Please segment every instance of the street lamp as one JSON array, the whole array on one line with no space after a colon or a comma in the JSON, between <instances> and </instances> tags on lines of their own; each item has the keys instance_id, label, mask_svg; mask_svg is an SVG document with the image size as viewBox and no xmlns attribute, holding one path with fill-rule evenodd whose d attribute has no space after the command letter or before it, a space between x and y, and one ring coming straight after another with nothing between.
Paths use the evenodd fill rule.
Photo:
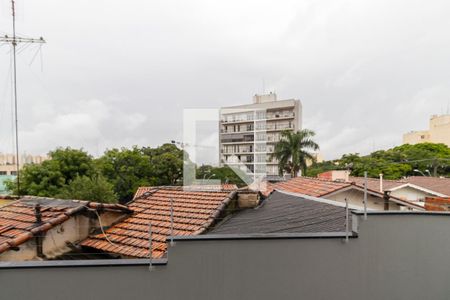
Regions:
<instances>
[{"instance_id":1,"label":"street lamp","mask_svg":"<svg viewBox=\"0 0 450 300\"><path fill-rule=\"evenodd\" d=\"M417 169L415 169L412 171L419 173L423 176L426 177L426 175L421 171Z\"/></svg>"}]
</instances>

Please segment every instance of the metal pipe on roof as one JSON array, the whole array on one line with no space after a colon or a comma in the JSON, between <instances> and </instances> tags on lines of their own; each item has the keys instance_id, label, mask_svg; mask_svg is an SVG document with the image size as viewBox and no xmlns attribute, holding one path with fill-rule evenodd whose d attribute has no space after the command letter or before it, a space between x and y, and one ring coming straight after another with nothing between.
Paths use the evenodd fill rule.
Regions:
<instances>
[{"instance_id":1,"label":"metal pipe on roof","mask_svg":"<svg viewBox=\"0 0 450 300\"><path fill-rule=\"evenodd\" d=\"M380 188L380 193L383 193L383 175L381 172L379 175L380 181L380 185L379 190Z\"/></svg>"},{"instance_id":2,"label":"metal pipe on roof","mask_svg":"<svg viewBox=\"0 0 450 300\"><path fill-rule=\"evenodd\" d=\"M345 225L346 231L345 236L345 242L348 243L349 239L349 212L348 201L346 197L345 200L346 205L345 209L346 217Z\"/></svg>"},{"instance_id":3,"label":"metal pipe on roof","mask_svg":"<svg viewBox=\"0 0 450 300\"><path fill-rule=\"evenodd\" d=\"M173 201L173 197L170 198L171 207L170 216L171 220L170 231L170 246L172 246L174 245L173 238L174 218L174 212Z\"/></svg>"},{"instance_id":4,"label":"metal pipe on roof","mask_svg":"<svg viewBox=\"0 0 450 300\"><path fill-rule=\"evenodd\" d=\"M149 234L149 271L152 271L153 267L152 262L152 226L150 221L149 226L148 232Z\"/></svg>"},{"instance_id":5,"label":"metal pipe on roof","mask_svg":"<svg viewBox=\"0 0 450 300\"><path fill-rule=\"evenodd\" d=\"M367 188L368 182L367 175L367 171L365 171L364 174L364 220L367 220Z\"/></svg>"}]
</instances>

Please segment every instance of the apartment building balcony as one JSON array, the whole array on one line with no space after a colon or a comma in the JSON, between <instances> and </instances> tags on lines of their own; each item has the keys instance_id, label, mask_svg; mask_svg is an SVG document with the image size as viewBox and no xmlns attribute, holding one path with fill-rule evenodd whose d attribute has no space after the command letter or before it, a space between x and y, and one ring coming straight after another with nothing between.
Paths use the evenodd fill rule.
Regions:
<instances>
[{"instance_id":1,"label":"apartment building balcony","mask_svg":"<svg viewBox=\"0 0 450 300\"><path fill-rule=\"evenodd\" d=\"M262 117L253 118L237 119L230 120L222 119L219 123L226 124L249 123L257 121L269 121L276 120L291 119L295 118L295 115L292 111L291 113L277 114L276 113L267 115Z\"/></svg>"},{"instance_id":2,"label":"apartment building balcony","mask_svg":"<svg viewBox=\"0 0 450 300\"><path fill-rule=\"evenodd\" d=\"M221 138L220 142L224 144L229 143L244 143L253 142L254 140L254 136L252 133L251 135L247 134L248 135L242 134L236 134L234 135Z\"/></svg>"},{"instance_id":3,"label":"apartment building balcony","mask_svg":"<svg viewBox=\"0 0 450 300\"><path fill-rule=\"evenodd\" d=\"M262 131L276 131L285 130L294 129L294 125L292 124L277 124L269 123L264 125L258 126L256 127L255 132Z\"/></svg>"},{"instance_id":4,"label":"apartment building balcony","mask_svg":"<svg viewBox=\"0 0 450 300\"><path fill-rule=\"evenodd\" d=\"M254 131L253 127L251 130L245 130L237 131L227 130L229 131L222 129L221 129L220 133L223 134L238 134L253 133Z\"/></svg>"}]
</instances>

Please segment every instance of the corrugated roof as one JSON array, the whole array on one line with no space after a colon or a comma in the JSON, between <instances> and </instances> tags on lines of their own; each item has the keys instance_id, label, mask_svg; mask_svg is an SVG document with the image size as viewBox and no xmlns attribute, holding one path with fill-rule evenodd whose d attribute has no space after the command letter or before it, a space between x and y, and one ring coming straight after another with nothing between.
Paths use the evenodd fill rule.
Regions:
<instances>
[{"instance_id":1,"label":"corrugated roof","mask_svg":"<svg viewBox=\"0 0 450 300\"><path fill-rule=\"evenodd\" d=\"M340 205L333 205L282 193L275 190L258 208L240 211L230 217L223 222L218 224L215 228L208 232L208 234L251 234L274 233L295 233L328 232L341 232L345 231L345 208ZM351 227L351 219L349 223Z\"/></svg>"},{"instance_id":2,"label":"corrugated roof","mask_svg":"<svg viewBox=\"0 0 450 300\"><path fill-rule=\"evenodd\" d=\"M159 258L163 256L166 250L166 239L171 233L170 229L171 199L173 199L173 212L174 216L173 225L173 235L179 236L200 234L206 228L211 225L218 216L224 209L233 196L229 191L209 191L185 190L181 187L151 187L127 206L135 212L132 216L114 225L105 232L107 237L102 234L95 235L83 241L80 245L112 253L128 256L145 258L149 256L149 224L152 224L152 258Z\"/></svg>"}]
</instances>

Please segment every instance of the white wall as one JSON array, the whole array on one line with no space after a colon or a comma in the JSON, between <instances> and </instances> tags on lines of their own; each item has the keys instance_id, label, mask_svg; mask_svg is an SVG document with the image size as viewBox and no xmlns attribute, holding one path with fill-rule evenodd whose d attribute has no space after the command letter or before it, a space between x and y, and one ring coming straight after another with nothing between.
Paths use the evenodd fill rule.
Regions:
<instances>
[{"instance_id":1,"label":"white wall","mask_svg":"<svg viewBox=\"0 0 450 300\"><path fill-rule=\"evenodd\" d=\"M334 200L340 202L345 203L346 197L350 205L353 205L363 207L364 205L363 201L364 197L364 192L356 189L350 189L345 191L337 192L336 194L324 196L325 199ZM377 210L384 210L384 199L380 197L376 197L369 194L368 196L367 207L368 209ZM389 210L400 210L400 206L390 200Z\"/></svg>"}]
</instances>

